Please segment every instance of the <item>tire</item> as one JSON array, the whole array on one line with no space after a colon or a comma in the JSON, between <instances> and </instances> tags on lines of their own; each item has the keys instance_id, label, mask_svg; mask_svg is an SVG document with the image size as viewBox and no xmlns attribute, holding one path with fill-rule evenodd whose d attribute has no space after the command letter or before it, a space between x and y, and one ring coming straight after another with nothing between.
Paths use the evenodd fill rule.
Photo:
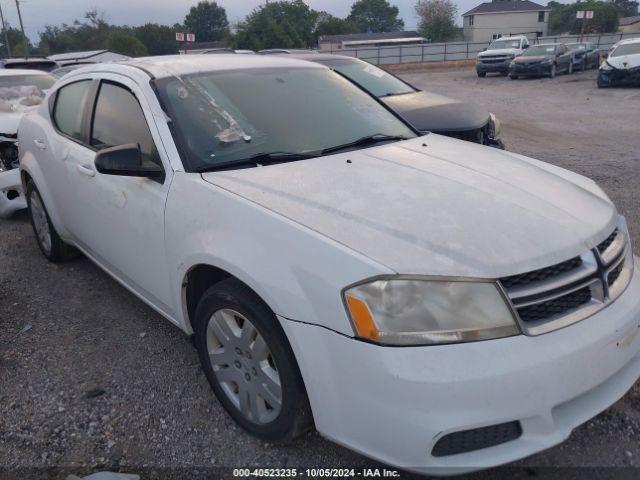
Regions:
<instances>
[{"instance_id":1,"label":"tire","mask_svg":"<svg viewBox=\"0 0 640 480\"><path fill-rule=\"evenodd\" d=\"M549 78L555 78L557 71L557 69L556 64L552 64L549 74Z\"/></svg>"},{"instance_id":2,"label":"tire","mask_svg":"<svg viewBox=\"0 0 640 480\"><path fill-rule=\"evenodd\" d=\"M512 80L516 80L520 77L518 75L510 74L509 73L509 78Z\"/></svg>"},{"instance_id":3,"label":"tire","mask_svg":"<svg viewBox=\"0 0 640 480\"><path fill-rule=\"evenodd\" d=\"M26 189L26 196L28 211L32 227L39 247L44 256L51 262L56 263L67 261L78 256L79 252L73 247L64 242L59 236L50 220L50 218L39 192L33 180L29 180Z\"/></svg>"},{"instance_id":4,"label":"tire","mask_svg":"<svg viewBox=\"0 0 640 480\"><path fill-rule=\"evenodd\" d=\"M279 322L267 305L252 291L236 279L231 278L212 286L204 293L197 306L195 316L195 343L203 369L213 391L224 408L237 423L254 436L270 441L289 441L313 428L313 420L304 384L293 353Z\"/></svg>"},{"instance_id":5,"label":"tire","mask_svg":"<svg viewBox=\"0 0 640 480\"><path fill-rule=\"evenodd\" d=\"M480 78L486 77L486 72L476 71L478 77L482 77Z\"/></svg>"},{"instance_id":6,"label":"tire","mask_svg":"<svg viewBox=\"0 0 640 480\"><path fill-rule=\"evenodd\" d=\"M606 88L610 86L610 83L605 83L602 79L600 75L598 75L596 83L598 88Z\"/></svg>"}]
</instances>

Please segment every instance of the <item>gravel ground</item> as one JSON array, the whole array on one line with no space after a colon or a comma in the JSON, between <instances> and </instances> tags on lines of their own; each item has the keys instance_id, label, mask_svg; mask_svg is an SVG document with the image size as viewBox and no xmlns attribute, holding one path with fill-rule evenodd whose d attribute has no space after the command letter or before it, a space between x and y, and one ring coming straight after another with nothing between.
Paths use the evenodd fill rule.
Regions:
<instances>
[{"instance_id":1,"label":"gravel ground","mask_svg":"<svg viewBox=\"0 0 640 480\"><path fill-rule=\"evenodd\" d=\"M217 467L360 467L379 465L312 433L290 445L275 445L256 440L237 428L215 399L200 368L195 351L187 337L143 304L85 258L61 265L48 264L38 250L25 214L0 222L0 478L63 478L67 473L86 474L100 469L143 473L143 478L197 478L230 473ZM640 91L631 89L596 90L593 71L552 79L511 81L503 76L478 79L473 70L403 73L405 79L424 89L485 105L503 121L503 138L508 148L590 176L599 182L628 218L635 245L640 244L640 213L637 190L640 183L640 137L638 131ZM508 475L521 478L553 472L544 467L622 467L640 464L640 385L636 385L621 401L573 433L566 443L518 462ZM494 478L496 471L475 475L476 478ZM620 474L630 471L613 469L606 472ZM575 470L561 470L564 479Z\"/></svg>"}]
</instances>

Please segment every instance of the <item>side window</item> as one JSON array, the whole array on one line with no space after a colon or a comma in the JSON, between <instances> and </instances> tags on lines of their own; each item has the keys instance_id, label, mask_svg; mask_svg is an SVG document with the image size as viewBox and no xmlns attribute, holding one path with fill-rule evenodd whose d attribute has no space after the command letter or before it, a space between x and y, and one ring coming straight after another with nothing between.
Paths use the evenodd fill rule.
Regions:
<instances>
[{"instance_id":1,"label":"side window","mask_svg":"<svg viewBox=\"0 0 640 480\"><path fill-rule=\"evenodd\" d=\"M142 155L143 161L149 161L160 164L160 160L146 120L141 107L137 99L128 89L109 82L102 82L99 90L94 113L91 132L91 145L99 149L128 144L139 144Z\"/></svg>"},{"instance_id":2,"label":"side window","mask_svg":"<svg viewBox=\"0 0 640 480\"><path fill-rule=\"evenodd\" d=\"M63 87L58 90L53 113L53 119L57 128L66 135L78 140L83 140L82 131L82 124L83 114L88 100L91 83L90 79L73 83Z\"/></svg>"}]
</instances>

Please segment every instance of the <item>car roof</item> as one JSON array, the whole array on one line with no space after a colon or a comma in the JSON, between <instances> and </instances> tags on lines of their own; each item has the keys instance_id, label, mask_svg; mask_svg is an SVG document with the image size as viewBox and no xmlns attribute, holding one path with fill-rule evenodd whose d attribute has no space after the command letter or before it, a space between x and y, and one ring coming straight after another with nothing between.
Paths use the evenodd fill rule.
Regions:
<instances>
[{"instance_id":1,"label":"car roof","mask_svg":"<svg viewBox=\"0 0 640 480\"><path fill-rule=\"evenodd\" d=\"M143 70L155 78L161 78L213 71L228 71L248 69L291 68L327 68L320 65L306 62L287 56L233 55L168 55L162 56L136 58L120 62L95 64L75 71L80 74L98 71L121 70L122 67L131 67Z\"/></svg>"},{"instance_id":2,"label":"car roof","mask_svg":"<svg viewBox=\"0 0 640 480\"><path fill-rule=\"evenodd\" d=\"M0 69L0 76L8 76L31 75L49 75L49 73L41 70L29 69Z\"/></svg>"},{"instance_id":3,"label":"car roof","mask_svg":"<svg viewBox=\"0 0 640 480\"><path fill-rule=\"evenodd\" d=\"M619 46L625 44L636 43L640 43L640 38L634 38L630 39L625 39L620 41L615 44L615 46Z\"/></svg>"},{"instance_id":4,"label":"car roof","mask_svg":"<svg viewBox=\"0 0 640 480\"><path fill-rule=\"evenodd\" d=\"M328 54L318 53L294 53L290 54L282 54L281 57L290 58L309 61L316 62L328 61L333 60L350 60L354 62L354 63L363 61L354 57L343 55Z\"/></svg>"}]
</instances>

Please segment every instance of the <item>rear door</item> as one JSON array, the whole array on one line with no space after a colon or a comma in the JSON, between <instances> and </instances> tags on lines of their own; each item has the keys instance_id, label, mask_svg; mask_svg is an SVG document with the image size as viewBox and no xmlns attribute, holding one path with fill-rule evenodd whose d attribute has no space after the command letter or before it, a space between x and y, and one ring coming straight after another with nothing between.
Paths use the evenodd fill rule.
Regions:
<instances>
[{"instance_id":1,"label":"rear door","mask_svg":"<svg viewBox=\"0 0 640 480\"><path fill-rule=\"evenodd\" d=\"M173 171L164 152L155 123L143 94L133 81L125 77L106 74L96 81L91 105L85 118L85 142L70 154L68 174L72 187L69 208L72 214L68 224L76 242L100 264L163 312L169 313L170 291L164 240L164 210ZM145 160L153 161L164 169L165 177L162 182L145 178L99 174L95 167L95 155L102 149L132 143L138 144Z\"/></svg>"}]
</instances>

